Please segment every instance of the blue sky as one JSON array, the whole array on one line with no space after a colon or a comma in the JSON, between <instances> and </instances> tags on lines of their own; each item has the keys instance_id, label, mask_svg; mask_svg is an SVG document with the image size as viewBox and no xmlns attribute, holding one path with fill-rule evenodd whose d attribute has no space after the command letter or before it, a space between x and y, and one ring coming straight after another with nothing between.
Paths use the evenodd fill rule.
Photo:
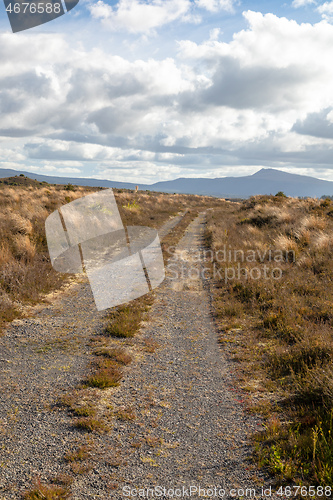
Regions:
<instances>
[{"instance_id":1,"label":"blue sky","mask_svg":"<svg viewBox=\"0 0 333 500\"><path fill-rule=\"evenodd\" d=\"M248 175L266 167L333 180L333 1L298 0L283 2L219 0L83 0L69 13L40 27L13 34L2 2L0 31L0 167L63 176L90 177L149 183L181 177L215 177Z\"/></svg>"}]
</instances>

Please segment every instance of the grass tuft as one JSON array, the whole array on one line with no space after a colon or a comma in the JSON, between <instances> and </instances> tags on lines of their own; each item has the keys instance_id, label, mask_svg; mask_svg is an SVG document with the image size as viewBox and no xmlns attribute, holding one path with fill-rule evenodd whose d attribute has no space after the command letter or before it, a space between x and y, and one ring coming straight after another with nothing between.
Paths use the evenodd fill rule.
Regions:
<instances>
[{"instance_id":1,"label":"grass tuft","mask_svg":"<svg viewBox=\"0 0 333 500\"><path fill-rule=\"evenodd\" d=\"M129 365L132 361L132 357L127 353L125 349L119 348L117 347L113 348L103 347L95 350L94 353L97 356L101 356L112 359L118 363L125 365Z\"/></svg>"},{"instance_id":2,"label":"grass tuft","mask_svg":"<svg viewBox=\"0 0 333 500\"><path fill-rule=\"evenodd\" d=\"M69 498L69 493L68 489L62 486L54 485L47 485L43 484L38 480L35 485L31 490L24 493L22 498L25 500L63 500Z\"/></svg>"},{"instance_id":3,"label":"grass tuft","mask_svg":"<svg viewBox=\"0 0 333 500\"><path fill-rule=\"evenodd\" d=\"M84 383L84 387L93 387L103 389L111 387L115 387L119 385L119 382L123 376L123 372L119 367L112 359L107 359L103 358L98 360L93 364L97 367L93 374L87 377Z\"/></svg>"},{"instance_id":4,"label":"grass tuft","mask_svg":"<svg viewBox=\"0 0 333 500\"><path fill-rule=\"evenodd\" d=\"M74 421L74 426L78 429L89 432L103 432L107 430L107 428L104 422L96 418L92 417L81 417L83 418L79 418Z\"/></svg>"}]
</instances>

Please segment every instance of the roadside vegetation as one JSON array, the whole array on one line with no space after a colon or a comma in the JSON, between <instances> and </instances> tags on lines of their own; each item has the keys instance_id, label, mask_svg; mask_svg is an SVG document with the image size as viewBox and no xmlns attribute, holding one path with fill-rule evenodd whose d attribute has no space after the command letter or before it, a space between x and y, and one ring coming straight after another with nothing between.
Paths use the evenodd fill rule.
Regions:
<instances>
[{"instance_id":1,"label":"roadside vegetation","mask_svg":"<svg viewBox=\"0 0 333 500\"><path fill-rule=\"evenodd\" d=\"M333 486L333 310L333 202L328 199L292 199L279 192L277 196L257 196L245 201L209 212L206 239L207 246L212 252L207 254L213 282L213 304L221 345L234 361L242 387L248 394L247 402L249 411L262 413L265 418L265 431L254 435L255 457L259 465L267 467L276 477L277 484L286 483Z\"/></svg>"},{"instance_id":2,"label":"roadside vegetation","mask_svg":"<svg viewBox=\"0 0 333 500\"><path fill-rule=\"evenodd\" d=\"M45 221L48 215L61 206L83 196L101 190L96 188L67 185L50 185L44 182L35 181L23 176L18 176L0 180L0 332L5 323L23 315L24 306L38 303L48 293L59 288L63 283L74 277L55 272L50 264L45 233ZM203 206L212 198L201 198L197 196L168 195L157 193L137 192L122 190L113 190L124 225L146 225L157 228L161 225L170 217L187 208Z\"/></svg>"},{"instance_id":3,"label":"roadside vegetation","mask_svg":"<svg viewBox=\"0 0 333 500\"><path fill-rule=\"evenodd\" d=\"M64 186L47 185L25 178L17 177L9 179L2 179L0 185L0 327L22 314L24 305L38 303L43 295L59 287L63 282L65 276L57 273L52 269L49 259L45 234L45 220L49 214L62 205L93 191L89 188L78 187L73 190L69 190Z\"/></svg>"}]
</instances>

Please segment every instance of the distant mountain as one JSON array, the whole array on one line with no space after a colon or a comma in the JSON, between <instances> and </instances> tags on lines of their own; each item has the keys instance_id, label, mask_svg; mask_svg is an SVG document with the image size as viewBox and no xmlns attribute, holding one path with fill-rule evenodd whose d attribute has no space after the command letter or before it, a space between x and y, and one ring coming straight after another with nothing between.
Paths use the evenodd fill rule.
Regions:
<instances>
[{"instance_id":1,"label":"distant mountain","mask_svg":"<svg viewBox=\"0 0 333 500\"><path fill-rule=\"evenodd\" d=\"M43 175L22 171L18 171L11 169L0 169L0 178L11 177L18 175L23 174L27 177L34 179L40 182L46 182L52 184L70 184L83 186L102 187L109 187L130 189L134 189L136 185L132 183L122 182L103 180L91 178L77 178L59 177Z\"/></svg>"},{"instance_id":2,"label":"distant mountain","mask_svg":"<svg viewBox=\"0 0 333 500\"><path fill-rule=\"evenodd\" d=\"M324 195L333 196L333 182L321 180L312 177L288 173L273 169L262 169L253 175L240 177L228 177L211 179L205 178L180 178L170 181L158 182L150 185L144 184L139 184L139 189L171 193L195 194L229 198L245 198L257 194L275 194L282 190L286 195L294 197L320 197ZM132 183L86 178L55 177L6 169L0 169L0 178L23 174L30 178L35 179L41 182L45 181L52 184L69 184L88 186L95 186L134 189L136 184Z\"/></svg>"},{"instance_id":3,"label":"distant mountain","mask_svg":"<svg viewBox=\"0 0 333 500\"><path fill-rule=\"evenodd\" d=\"M160 182L153 185L153 189L157 191L187 193L226 197L246 198L256 194L275 194L282 190L286 195L294 197L320 197L323 195L333 195L333 182L321 180L312 177L288 173L274 169L262 169L253 175L240 177L228 177L211 179L203 178L180 178L172 181Z\"/></svg>"}]
</instances>

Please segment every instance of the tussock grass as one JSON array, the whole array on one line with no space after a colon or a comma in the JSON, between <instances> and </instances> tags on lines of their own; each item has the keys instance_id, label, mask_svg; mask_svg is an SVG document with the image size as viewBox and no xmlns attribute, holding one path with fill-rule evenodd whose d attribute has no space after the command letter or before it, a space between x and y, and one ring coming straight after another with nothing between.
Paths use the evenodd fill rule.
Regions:
<instances>
[{"instance_id":1,"label":"tussock grass","mask_svg":"<svg viewBox=\"0 0 333 500\"><path fill-rule=\"evenodd\" d=\"M74 425L77 429L82 430L88 432L93 432L102 433L106 431L107 430L107 426L106 425L101 419L92 417L81 417L83 418L79 418L74 421Z\"/></svg>"},{"instance_id":2,"label":"tussock grass","mask_svg":"<svg viewBox=\"0 0 333 500\"><path fill-rule=\"evenodd\" d=\"M100 190L101 188L50 185L42 183L23 177L18 176L10 179L2 179L0 183L0 328L6 323L21 315L22 305L40 302L42 296L61 285L68 276L54 271L50 263L45 233L45 220L49 214L63 205L83 196ZM124 225L145 225L156 228L160 227L168 218L175 215L186 208L203 208L209 204L216 206L222 203L214 198L183 195L172 195L157 193L137 192L113 189L117 203Z\"/></svg>"},{"instance_id":3,"label":"tussock grass","mask_svg":"<svg viewBox=\"0 0 333 500\"><path fill-rule=\"evenodd\" d=\"M62 186L50 186L34 181L23 183L15 178L18 181L11 184L0 183L0 190L0 327L6 322L18 317L24 304L38 302L42 295L61 285L65 276L55 272L52 267L49 259L44 227L46 217L53 211L63 205L77 198L97 190L96 189L76 187L70 192Z\"/></svg>"},{"instance_id":4,"label":"tussock grass","mask_svg":"<svg viewBox=\"0 0 333 500\"><path fill-rule=\"evenodd\" d=\"M116 413L116 417L118 420L125 421L131 421L135 419L136 418L136 414L134 409L129 407L130 408L123 408L119 409Z\"/></svg>"},{"instance_id":5,"label":"tussock grass","mask_svg":"<svg viewBox=\"0 0 333 500\"><path fill-rule=\"evenodd\" d=\"M65 456L65 460L68 462L73 462L82 461L88 459L90 455L89 448L85 445L82 446L78 448L78 449L67 452Z\"/></svg>"},{"instance_id":6,"label":"tussock grass","mask_svg":"<svg viewBox=\"0 0 333 500\"><path fill-rule=\"evenodd\" d=\"M94 387L102 389L118 386L120 381L123 376L123 373L118 364L111 359L97 358L94 362L94 372L88 376L84 383L84 387Z\"/></svg>"},{"instance_id":7,"label":"tussock grass","mask_svg":"<svg viewBox=\"0 0 333 500\"><path fill-rule=\"evenodd\" d=\"M63 500L69 498L69 491L66 487L55 485L48 485L42 484L39 480L30 491L25 492L21 497L25 500Z\"/></svg>"},{"instance_id":8,"label":"tussock grass","mask_svg":"<svg viewBox=\"0 0 333 500\"><path fill-rule=\"evenodd\" d=\"M81 391L78 390L69 392L60 397L58 403L60 405L67 408L76 417L81 417L96 416L96 409L93 403L92 399L90 395L85 393L84 389L81 389Z\"/></svg>"},{"instance_id":9,"label":"tussock grass","mask_svg":"<svg viewBox=\"0 0 333 500\"><path fill-rule=\"evenodd\" d=\"M293 481L298 484L333 485L332 419L333 403L333 309L333 225L331 201L314 199L300 200L277 196L256 196L237 205L226 205L224 209L215 210L209 214L205 243L213 250L215 262L211 263L212 273L214 264L221 270L220 276L215 272L213 295L216 320L221 332L222 346L238 364L240 380L244 388L256 396L257 406L261 406L267 422L265 431L255 436L257 461L277 476L277 481ZM218 260L218 251L224 248L244 251L245 258ZM225 279L225 269L236 268L240 262L243 272L234 276L228 271L230 279ZM277 280L271 274L271 270L277 267L282 271ZM253 251L254 259L246 260L248 250ZM270 270L264 273L264 266Z\"/></svg>"},{"instance_id":10,"label":"tussock grass","mask_svg":"<svg viewBox=\"0 0 333 500\"><path fill-rule=\"evenodd\" d=\"M130 304L111 309L108 315L108 323L105 332L107 336L122 338L128 338L133 337L139 328L141 321L143 321L144 316L148 311L153 301L153 295L148 295L132 301Z\"/></svg>"},{"instance_id":11,"label":"tussock grass","mask_svg":"<svg viewBox=\"0 0 333 500\"><path fill-rule=\"evenodd\" d=\"M102 348L98 348L93 352L97 356L103 356L107 358L109 358L121 364L126 365L130 364L132 361L132 357L127 353L125 349L118 347L110 348L112 347L100 347Z\"/></svg>"}]
</instances>

